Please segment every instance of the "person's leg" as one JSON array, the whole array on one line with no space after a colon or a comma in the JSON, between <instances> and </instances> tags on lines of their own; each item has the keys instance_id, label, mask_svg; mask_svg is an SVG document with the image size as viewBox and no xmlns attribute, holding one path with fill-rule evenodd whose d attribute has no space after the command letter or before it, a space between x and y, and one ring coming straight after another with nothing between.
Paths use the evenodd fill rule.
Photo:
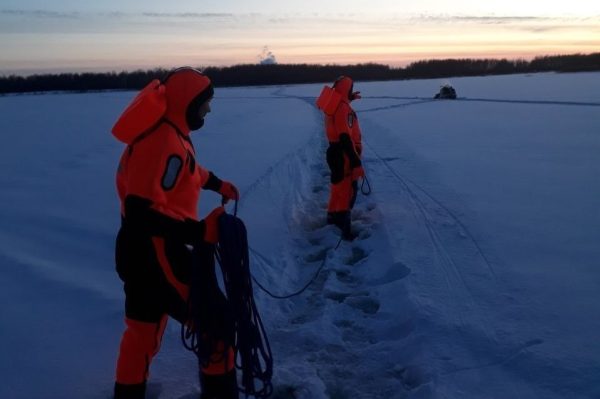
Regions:
<instances>
[{"instance_id":1,"label":"person's leg","mask_svg":"<svg viewBox=\"0 0 600 399\"><path fill-rule=\"evenodd\" d=\"M339 225L339 212L346 210L345 198L346 196L346 185L344 184L345 172L345 164L346 162L340 147L338 144L330 144L327 150L326 158L330 173L330 189L328 205L327 222L329 224Z\"/></svg>"},{"instance_id":2,"label":"person's leg","mask_svg":"<svg viewBox=\"0 0 600 399\"><path fill-rule=\"evenodd\" d=\"M120 234L117 247L117 267L120 276L124 282L125 300L125 321L126 327L121 340L117 362L114 395L115 399L143 399L145 394L146 382L149 376L149 370L152 359L158 353L167 321L167 317L164 302L164 288L166 283L158 261L153 243L150 239L128 234Z\"/></svg>"},{"instance_id":3,"label":"person's leg","mask_svg":"<svg viewBox=\"0 0 600 399\"><path fill-rule=\"evenodd\" d=\"M349 210L353 209L357 198L358 188L358 181L354 180L351 184L351 197L349 205Z\"/></svg>"},{"instance_id":4,"label":"person's leg","mask_svg":"<svg viewBox=\"0 0 600 399\"><path fill-rule=\"evenodd\" d=\"M201 371L200 376L201 387L202 387L201 399L238 399L239 397L235 367L228 372L219 374L209 374L204 371L206 370Z\"/></svg>"},{"instance_id":5,"label":"person's leg","mask_svg":"<svg viewBox=\"0 0 600 399\"><path fill-rule=\"evenodd\" d=\"M123 334L121 342L116 371L116 379L114 391L114 399L143 399L145 394L146 384L149 374L149 369L152 359L158 352L168 317L164 315L159 322L154 323L125 318L126 328Z\"/></svg>"},{"instance_id":6,"label":"person's leg","mask_svg":"<svg viewBox=\"0 0 600 399\"><path fill-rule=\"evenodd\" d=\"M351 230L351 216L350 211L355 193L351 178L346 176L343 180L336 184L331 184L331 191L328 209L327 222L330 224L335 224L342 232L342 238L345 240L352 240L357 236Z\"/></svg>"}]
</instances>

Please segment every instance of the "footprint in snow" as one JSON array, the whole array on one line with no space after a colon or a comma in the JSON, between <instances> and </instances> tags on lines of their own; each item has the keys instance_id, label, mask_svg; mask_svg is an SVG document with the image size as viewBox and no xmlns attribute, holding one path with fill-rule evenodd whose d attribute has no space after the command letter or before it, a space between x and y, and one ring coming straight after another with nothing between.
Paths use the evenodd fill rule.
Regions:
<instances>
[{"instance_id":1,"label":"footprint in snow","mask_svg":"<svg viewBox=\"0 0 600 399\"><path fill-rule=\"evenodd\" d=\"M308 254L304 257L304 261L308 263L310 263L324 260L327 255L329 249L327 248L322 248L314 252L312 252Z\"/></svg>"},{"instance_id":2,"label":"footprint in snow","mask_svg":"<svg viewBox=\"0 0 600 399\"><path fill-rule=\"evenodd\" d=\"M365 240L371 237L371 230L366 228L361 230L358 233L358 238L356 239L363 241L361 240Z\"/></svg>"},{"instance_id":3,"label":"footprint in snow","mask_svg":"<svg viewBox=\"0 0 600 399\"><path fill-rule=\"evenodd\" d=\"M274 386L273 392L271 398L274 399L294 399L298 397L298 391L299 391L298 387L293 386L288 384L283 384L279 386Z\"/></svg>"},{"instance_id":4,"label":"footprint in snow","mask_svg":"<svg viewBox=\"0 0 600 399\"><path fill-rule=\"evenodd\" d=\"M308 323L309 321L313 320L313 316L312 318L311 315L306 314L302 314L291 319L290 322L293 325L300 325Z\"/></svg>"},{"instance_id":5,"label":"footprint in snow","mask_svg":"<svg viewBox=\"0 0 600 399\"><path fill-rule=\"evenodd\" d=\"M323 240L323 238L321 237L312 237L308 239L309 244L313 246L317 246L320 245Z\"/></svg>"},{"instance_id":6,"label":"footprint in snow","mask_svg":"<svg viewBox=\"0 0 600 399\"><path fill-rule=\"evenodd\" d=\"M330 291L328 291L324 293L325 298L341 303L345 301L346 299L350 294L338 292Z\"/></svg>"},{"instance_id":7,"label":"footprint in snow","mask_svg":"<svg viewBox=\"0 0 600 399\"><path fill-rule=\"evenodd\" d=\"M395 375L401 382L404 387L409 391L413 390L430 381L430 377L428 377L424 371L419 368L415 366L408 366L395 371Z\"/></svg>"},{"instance_id":8,"label":"footprint in snow","mask_svg":"<svg viewBox=\"0 0 600 399\"><path fill-rule=\"evenodd\" d=\"M352 273L348 270L335 270L335 274L337 279L341 282L347 284L352 285L358 282L358 279L352 275Z\"/></svg>"},{"instance_id":9,"label":"footprint in snow","mask_svg":"<svg viewBox=\"0 0 600 399\"><path fill-rule=\"evenodd\" d=\"M346 258L344 263L348 265L354 265L364 259L368 256L367 252L361 248L357 247L352 247L352 251L349 257Z\"/></svg>"},{"instance_id":10,"label":"footprint in snow","mask_svg":"<svg viewBox=\"0 0 600 399\"><path fill-rule=\"evenodd\" d=\"M368 296L352 296L347 298L344 302L353 308L357 309L367 314L371 315L377 313L380 307L380 302Z\"/></svg>"},{"instance_id":11,"label":"footprint in snow","mask_svg":"<svg viewBox=\"0 0 600 399\"><path fill-rule=\"evenodd\" d=\"M367 330L364 327L355 325L351 328L344 328L342 331L342 339L347 343L355 343L360 345L364 345L368 342L372 341Z\"/></svg>"},{"instance_id":12,"label":"footprint in snow","mask_svg":"<svg viewBox=\"0 0 600 399\"><path fill-rule=\"evenodd\" d=\"M337 291L329 290L325 290L323 295L327 298L335 301L340 303L344 302L347 298L354 296L368 296L369 292L365 291L355 292L346 293Z\"/></svg>"},{"instance_id":13,"label":"footprint in snow","mask_svg":"<svg viewBox=\"0 0 600 399\"><path fill-rule=\"evenodd\" d=\"M304 220L302 224L305 231L312 232L321 229L327 225L325 217L321 217L323 218L311 218Z\"/></svg>"},{"instance_id":14,"label":"footprint in snow","mask_svg":"<svg viewBox=\"0 0 600 399\"><path fill-rule=\"evenodd\" d=\"M372 216L375 208L370 209L367 205L366 209L354 209L352 215L352 219L357 221L361 221L367 224L371 223L373 218Z\"/></svg>"}]
</instances>

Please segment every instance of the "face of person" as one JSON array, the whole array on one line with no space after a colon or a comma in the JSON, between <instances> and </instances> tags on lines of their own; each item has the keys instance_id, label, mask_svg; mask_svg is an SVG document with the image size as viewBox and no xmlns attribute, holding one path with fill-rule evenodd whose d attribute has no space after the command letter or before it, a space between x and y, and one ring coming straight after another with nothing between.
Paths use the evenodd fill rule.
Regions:
<instances>
[{"instance_id":1,"label":"face of person","mask_svg":"<svg viewBox=\"0 0 600 399\"><path fill-rule=\"evenodd\" d=\"M200 129L204 125L204 121L205 117L211 110L210 104L212 97L198 105L199 101L195 103L190 104L186 113L186 120L188 127L190 131L194 131Z\"/></svg>"},{"instance_id":2,"label":"face of person","mask_svg":"<svg viewBox=\"0 0 600 399\"><path fill-rule=\"evenodd\" d=\"M198 110L200 119L204 119L205 117L211 110L210 104L212 100L212 98L210 98L200 106L199 111Z\"/></svg>"}]
</instances>

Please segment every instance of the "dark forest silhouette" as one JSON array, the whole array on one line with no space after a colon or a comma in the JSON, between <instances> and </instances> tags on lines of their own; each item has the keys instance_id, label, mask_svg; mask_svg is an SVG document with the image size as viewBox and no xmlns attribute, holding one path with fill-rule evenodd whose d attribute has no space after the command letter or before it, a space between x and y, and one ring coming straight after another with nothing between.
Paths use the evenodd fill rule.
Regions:
<instances>
[{"instance_id":1,"label":"dark forest silhouette","mask_svg":"<svg viewBox=\"0 0 600 399\"><path fill-rule=\"evenodd\" d=\"M600 53L580 54L535 57L532 61L522 60L492 59L451 59L418 61L403 67L396 68L385 65L372 63L352 65L282 64L261 65L257 64L249 64L226 67L214 67L198 68L205 72L217 87L292 84L331 82L339 75L348 75L359 81L417 79L468 76L476 76L554 71L563 72L596 71L600 70ZM127 72L41 74L24 77L13 75L0 77L0 94L54 91L136 90L142 88L153 79L165 77L170 71L158 68L150 70L139 70Z\"/></svg>"}]
</instances>

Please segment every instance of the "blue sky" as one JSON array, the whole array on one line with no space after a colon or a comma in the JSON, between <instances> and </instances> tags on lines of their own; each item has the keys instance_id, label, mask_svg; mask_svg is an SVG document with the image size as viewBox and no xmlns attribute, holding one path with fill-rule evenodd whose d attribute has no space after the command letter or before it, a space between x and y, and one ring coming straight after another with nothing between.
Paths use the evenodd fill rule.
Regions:
<instances>
[{"instance_id":1,"label":"blue sky","mask_svg":"<svg viewBox=\"0 0 600 399\"><path fill-rule=\"evenodd\" d=\"M0 0L0 74L98 70L117 70L188 64L200 66L258 62L266 45L279 63L336 63L379 62L397 66L425 58L491 57L530 58L536 55L600 51L600 1L573 0L568 2L494 0L485 2L465 0L444 1L426 0L408 2L387 0L357 1L316 1L288 2L269 0L247 2L227 0L217 2L185 1L62 1Z\"/></svg>"}]
</instances>

